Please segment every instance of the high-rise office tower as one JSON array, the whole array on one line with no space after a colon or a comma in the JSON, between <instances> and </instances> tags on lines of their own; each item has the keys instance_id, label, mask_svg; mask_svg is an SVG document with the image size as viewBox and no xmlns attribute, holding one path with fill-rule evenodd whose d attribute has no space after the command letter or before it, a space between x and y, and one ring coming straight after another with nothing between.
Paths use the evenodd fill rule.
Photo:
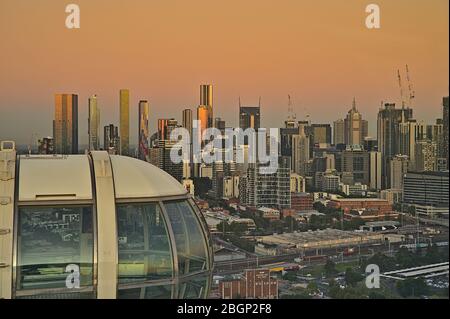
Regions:
<instances>
[{"instance_id":1,"label":"high-rise office tower","mask_svg":"<svg viewBox=\"0 0 450 319\"><path fill-rule=\"evenodd\" d=\"M275 173L269 174L261 173L260 167L265 167L268 165L257 162L256 164L250 164L247 178L244 178L244 183L246 190L242 189L245 194L245 204L255 207L269 207L281 209L286 208L290 208L291 204L290 181L290 173L291 169L290 164L290 159L287 157L279 157L278 162L278 168Z\"/></svg>"},{"instance_id":2,"label":"high-rise office tower","mask_svg":"<svg viewBox=\"0 0 450 319\"><path fill-rule=\"evenodd\" d=\"M89 147L89 151L98 150L100 146L99 132L100 122L100 111L98 107L97 100L97 96L93 94L88 100L88 106L89 112L88 125Z\"/></svg>"},{"instance_id":3,"label":"high-rise office tower","mask_svg":"<svg viewBox=\"0 0 450 319\"><path fill-rule=\"evenodd\" d=\"M193 119L192 110L190 109L184 109L182 113L182 126L188 131L190 135L192 135Z\"/></svg>"},{"instance_id":4,"label":"high-rise office tower","mask_svg":"<svg viewBox=\"0 0 450 319\"><path fill-rule=\"evenodd\" d=\"M120 155L129 155L129 107L130 103L129 98L129 89L121 89L120 92L120 149Z\"/></svg>"},{"instance_id":5,"label":"high-rise office tower","mask_svg":"<svg viewBox=\"0 0 450 319\"><path fill-rule=\"evenodd\" d=\"M138 134L139 138L138 155L139 159L144 160L148 160L149 135L149 103L145 100L141 100L138 107L139 111L138 117L140 122L138 124L139 130Z\"/></svg>"},{"instance_id":6,"label":"high-rise office tower","mask_svg":"<svg viewBox=\"0 0 450 319\"><path fill-rule=\"evenodd\" d=\"M395 103L387 103L379 110L377 120L377 131L378 149L382 154L383 166L382 164L383 174L383 188L388 184L389 177L388 175L390 171L388 168L390 159L392 159L394 155L401 154L399 141L400 131L400 124L412 119L413 113L412 109L408 108L395 109Z\"/></svg>"},{"instance_id":7,"label":"high-rise office tower","mask_svg":"<svg viewBox=\"0 0 450 319\"><path fill-rule=\"evenodd\" d=\"M345 130L344 121L343 119L339 119L333 122L333 144L336 145L341 144L345 144Z\"/></svg>"},{"instance_id":8,"label":"high-rise office tower","mask_svg":"<svg viewBox=\"0 0 450 319\"><path fill-rule=\"evenodd\" d=\"M200 142L202 138L204 131L209 127L208 124L209 109L207 106L203 105L199 105L197 108L197 121L199 121L200 128L199 126L198 131L199 136L196 137L198 140ZM205 142L202 142L202 146Z\"/></svg>"},{"instance_id":9,"label":"high-rise office tower","mask_svg":"<svg viewBox=\"0 0 450 319\"><path fill-rule=\"evenodd\" d=\"M428 171L436 171L436 160L437 160L436 156L437 150L435 142L428 140L417 141L415 147L415 170L419 172Z\"/></svg>"},{"instance_id":10,"label":"high-rise office tower","mask_svg":"<svg viewBox=\"0 0 450 319\"><path fill-rule=\"evenodd\" d=\"M193 167L194 169L193 160L193 146L192 142L193 134L193 117L192 110L190 109L185 109L182 113L182 127L186 129L187 130L189 134L190 144L190 149L189 160L183 160L183 178L189 178L194 175L194 172Z\"/></svg>"},{"instance_id":11,"label":"high-rise office tower","mask_svg":"<svg viewBox=\"0 0 450 319\"><path fill-rule=\"evenodd\" d=\"M398 147L397 154L407 155L409 159L409 170L415 170L415 166L416 162L415 157L415 148L416 142L428 139L427 138L427 128L426 124L422 122L418 122L414 119L408 119L410 120L400 122L398 125L398 139L397 137Z\"/></svg>"},{"instance_id":12,"label":"high-rise office tower","mask_svg":"<svg viewBox=\"0 0 450 319\"><path fill-rule=\"evenodd\" d=\"M449 98L448 96L443 98L443 152L444 156L442 157L445 157L447 162L447 169L449 166Z\"/></svg>"},{"instance_id":13,"label":"high-rise office tower","mask_svg":"<svg viewBox=\"0 0 450 319\"><path fill-rule=\"evenodd\" d=\"M109 152L109 153L114 155L119 153L120 147L119 129L118 127L113 125L114 124L110 124L106 126L104 126L104 142L103 146L104 150Z\"/></svg>"},{"instance_id":14,"label":"high-rise office tower","mask_svg":"<svg viewBox=\"0 0 450 319\"><path fill-rule=\"evenodd\" d=\"M369 176L370 172L369 167L369 155L367 151L363 150L361 145L347 145L346 150L342 152L341 171L343 173L350 173L353 178L353 183L360 183L364 185L369 185Z\"/></svg>"},{"instance_id":15,"label":"high-rise office tower","mask_svg":"<svg viewBox=\"0 0 450 319\"><path fill-rule=\"evenodd\" d=\"M311 124L312 141L314 145L319 144L331 144L331 128L330 124Z\"/></svg>"},{"instance_id":16,"label":"high-rise office tower","mask_svg":"<svg viewBox=\"0 0 450 319\"><path fill-rule=\"evenodd\" d=\"M257 107L247 106L243 106L242 107L241 102L239 98L239 127L244 130L248 128L253 128L256 132L260 127L260 103Z\"/></svg>"},{"instance_id":17,"label":"high-rise office tower","mask_svg":"<svg viewBox=\"0 0 450 319\"><path fill-rule=\"evenodd\" d=\"M382 159L381 152L376 151L373 151L369 152L369 165L370 169L369 180L369 186L371 190L380 190L382 186Z\"/></svg>"},{"instance_id":18,"label":"high-rise office tower","mask_svg":"<svg viewBox=\"0 0 450 319\"><path fill-rule=\"evenodd\" d=\"M390 170L389 179L389 188L394 189L402 189L403 187L403 178L404 174L406 174L408 170L409 162L408 156L404 155L396 155L390 160L389 165L389 172Z\"/></svg>"},{"instance_id":19,"label":"high-rise office tower","mask_svg":"<svg viewBox=\"0 0 450 319\"><path fill-rule=\"evenodd\" d=\"M214 119L213 114L213 86L209 84L204 84L200 86L200 105L206 106L206 107L208 111L208 115L207 119L208 119L207 123L207 127L213 127L214 124L213 119Z\"/></svg>"},{"instance_id":20,"label":"high-rise office tower","mask_svg":"<svg viewBox=\"0 0 450 319\"><path fill-rule=\"evenodd\" d=\"M292 135L292 148L291 161L293 165L292 170L296 173L302 176L306 176L306 164L310 158L310 150L309 143L310 145L310 140L308 136L306 136L304 127L299 127L299 134Z\"/></svg>"},{"instance_id":21,"label":"high-rise office tower","mask_svg":"<svg viewBox=\"0 0 450 319\"><path fill-rule=\"evenodd\" d=\"M436 145L437 150L436 154L437 158L440 158L445 159L446 154L445 153L444 141L443 130L443 120L441 119L436 119L436 120L435 124L431 124L426 126L426 135L427 139L435 143Z\"/></svg>"},{"instance_id":22,"label":"high-rise office tower","mask_svg":"<svg viewBox=\"0 0 450 319\"><path fill-rule=\"evenodd\" d=\"M221 119L223 118L217 117L214 120L214 127L220 130L220 131L224 133L225 127L226 129L226 124L225 120Z\"/></svg>"},{"instance_id":23,"label":"high-rise office tower","mask_svg":"<svg viewBox=\"0 0 450 319\"><path fill-rule=\"evenodd\" d=\"M74 94L55 94L55 109L53 127L54 147L57 154L78 154L78 95Z\"/></svg>"},{"instance_id":24,"label":"high-rise office tower","mask_svg":"<svg viewBox=\"0 0 450 319\"><path fill-rule=\"evenodd\" d=\"M158 131L157 136L158 140L170 140L170 136L172 131L177 127L178 127L178 123L177 120L173 119L158 119Z\"/></svg>"},{"instance_id":25,"label":"high-rise office tower","mask_svg":"<svg viewBox=\"0 0 450 319\"><path fill-rule=\"evenodd\" d=\"M356 102L353 98L352 109L348 113L344 121L344 138L345 144L350 145L363 145L364 138L367 137L368 131L368 122L362 119L362 115L360 114L356 108Z\"/></svg>"}]
</instances>

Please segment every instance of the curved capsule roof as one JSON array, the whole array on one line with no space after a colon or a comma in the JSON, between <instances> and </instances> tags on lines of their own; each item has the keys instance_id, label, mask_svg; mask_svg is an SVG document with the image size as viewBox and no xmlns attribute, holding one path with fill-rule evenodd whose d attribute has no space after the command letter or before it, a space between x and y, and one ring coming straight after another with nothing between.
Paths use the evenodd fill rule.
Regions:
<instances>
[{"instance_id":1,"label":"curved capsule roof","mask_svg":"<svg viewBox=\"0 0 450 319\"><path fill-rule=\"evenodd\" d=\"M114 155L110 156L114 180L116 198L137 198L160 197L181 195L185 195L188 193L177 180L164 171L144 161L124 156Z\"/></svg>"},{"instance_id":2,"label":"curved capsule roof","mask_svg":"<svg viewBox=\"0 0 450 319\"><path fill-rule=\"evenodd\" d=\"M89 155L52 156L34 155L30 156L20 156L19 175L19 184L18 200L22 202L52 200L89 200L93 199L91 168ZM116 199L133 198L148 198L187 195L186 191L179 182L167 173L147 162L124 156L110 155L114 183L115 195Z\"/></svg>"}]
</instances>

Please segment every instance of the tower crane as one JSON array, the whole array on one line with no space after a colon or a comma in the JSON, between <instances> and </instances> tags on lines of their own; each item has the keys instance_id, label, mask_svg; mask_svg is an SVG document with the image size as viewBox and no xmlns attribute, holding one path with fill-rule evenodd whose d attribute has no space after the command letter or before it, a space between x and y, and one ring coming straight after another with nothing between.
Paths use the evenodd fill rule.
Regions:
<instances>
[{"instance_id":1,"label":"tower crane","mask_svg":"<svg viewBox=\"0 0 450 319\"><path fill-rule=\"evenodd\" d=\"M412 101L415 97L415 92L412 88L412 85L410 79L409 68L407 63L406 65L406 74L407 78L409 95L408 96L408 102L410 109L412 106Z\"/></svg>"},{"instance_id":2,"label":"tower crane","mask_svg":"<svg viewBox=\"0 0 450 319\"><path fill-rule=\"evenodd\" d=\"M399 85L401 98L402 108L406 107L405 106L405 102L404 98L402 82L401 79L400 70L397 70L398 83Z\"/></svg>"},{"instance_id":3,"label":"tower crane","mask_svg":"<svg viewBox=\"0 0 450 319\"><path fill-rule=\"evenodd\" d=\"M294 112L291 96L289 94L288 97L288 120L296 121L296 114Z\"/></svg>"}]
</instances>

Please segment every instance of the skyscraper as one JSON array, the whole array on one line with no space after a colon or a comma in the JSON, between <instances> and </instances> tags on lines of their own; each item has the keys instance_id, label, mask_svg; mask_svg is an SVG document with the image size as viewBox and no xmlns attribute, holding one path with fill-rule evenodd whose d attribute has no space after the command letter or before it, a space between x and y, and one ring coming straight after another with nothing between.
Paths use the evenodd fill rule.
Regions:
<instances>
[{"instance_id":1,"label":"skyscraper","mask_svg":"<svg viewBox=\"0 0 450 319\"><path fill-rule=\"evenodd\" d=\"M362 149L362 146L358 145L347 145L346 150L342 152L341 171L343 173L350 173L353 177L353 183L360 183L365 185L369 185L369 177L370 173L369 166L369 156L368 152Z\"/></svg>"},{"instance_id":2,"label":"skyscraper","mask_svg":"<svg viewBox=\"0 0 450 319\"><path fill-rule=\"evenodd\" d=\"M416 165L415 154L415 148L416 142L428 139L427 138L427 126L422 122L418 122L414 119L408 119L410 120L400 122L398 125L398 137L397 139L398 143L398 147L397 154L407 155L409 159L409 169L414 170Z\"/></svg>"},{"instance_id":3,"label":"skyscraper","mask_svg":"<svg viewBox=\"0 0 450 319\"><path fill-rule=\"evenodd\" d=\"M363 145L364 138L367 137L368 129L368 122L362 119L362 115L358 111L356 108L356 102L353 98L352 109L348 113L346 118L344 121L344 138L345 144L350 145Z\"/></svg>"},{"instance_id":4,"label":"skyscraper","mask_svg":"<svg viewBox=\"0 0 450 319\"><path fill-rule=\"evenodd\" d=\"M253 128L256 132L260 127L260 105L257 107L245 106L241 106L240 101L239 102L239 127L244 130L248 128Z\"/></svg>"},{"instance_id":5,"label":"skyscraper","mask_svg":"<svg viewBox=\"0 0 450 319\"><path fill-rule=\"evenodd\" d=\"M55 109L53 127L54 147L57 154L78 154L78 95L74 94L55 94Z\"/></svg>"},{"instance_id":6,"label":"skyscraper","mask_svg":"<svg viewBox=\"0 0 450 319\"><path fill-rule=\"evenodd\" d=\"M390 177L389 182L389 188L394 189L402 189L403 187L403 177L407 172L409 163L408 156L404 155L396 155L390 160L389 167L390 172L389 177Z\"/></svg>"},{"instance_id":7,"label":"skyscraper","mask_svg":"<svg viewBox=\"0 0 450 319\"><path fill-rule=\"evenodd\" d=\"M93 94L88 100L89 115L88 122L89 149L91 151L98 150L100 146L99 139L100 113L98 106L97 101L97 96Z\"/></svg>"},{"instance_id":8,"label":"skyscraper","mask_svg":"<svg viewBox=\"0 0 450 319\"><path fill-rule=\"evenodd\" d=\"M182 113L182 126L188 131L190 135L192 135L193 119L192 110L190 109L184 109Z\"/></svg>"},{"instance_id":9,"label":"skyscraper","mask_svg":"<svg viewBox=\"0 0 450 319\"><path fill-rule=\"evenodd\" d=\"M129 89L121 89L120 92L120 155L129 155Z\"/></svg>"},{"instance_id":10,"label":"skyscraper","mask_svg":"<svg viewBox=\"0 0 450 319\"><path fill-rule=\"evenodd\" d=\"M344 124L344 120L340 119L339 119L333 122L333 144L335 145L339 144L343 144L345 143Z\"/></svg>"},{"instance_id":11,"label":"skyscraper","mask_svg":"<svg viewBox=\"0 0 450 319\"><path fill-rule=\"evenodd\" d=\"M397 154L401 154L400 149L399 137L400 135L400 124L412 119L413 113L412 109L408 108L395 109L395 103L385 103L384 108L380 108L377 119L377 130L378 150L382 153L383 187L387 186L389 178L388 175L390 170L388 168L390 159Z\"/></svg>"},{"instance_id":12,"label":"skyscraper","mask_svg":"<svg viewBox=\"0 0 450 319\"><path fill-rule=\"evenodd\" d=\"M292 160L292 170L296 173L302 176L306 176L306 164L310 158L310 153L309 146L310 140L308 136L306 136L304 127L299 127L299 134L292 135L292 156L291 154Z\"/></svg>"},{"instance_id":13,"label":"skyscraper","mask_svg":"<svg viewBox=\"0 0 450 319\"><path fill-rule=\"evenodd\" d=\"M449 166L449 98L448 96L443 98L443 154L444 154L447 161L447 169Z\"/></svg>"},{"instance_id":14,"label":"skyscraper","mask_svg":"<svg viewBox=\"0 0 450 319\"><path fill-rule=\"evenodd\" d=\"M376 151L373 151L369 152L369 165L370 169L369 180L369 188L372 190L380 190L382 186L382 159L381 152Z\"/></svg>"},{"instance_id":15,"label":"skyscraper","mask_svg":"<svg viewBox=\"0 0 450 319\"><path fill-rule=\"evenodd\" d=\"M311 126L312 140L314 141L312 141L314 145L319 144L331 144L331 128L330 124L312 124Z\"/></svg>"},{"instance_id":16,"label":"skyscraper","mask_svg":"<svg viewBox=\"0 0 450 319\"><path fill-rule=\"evenodd\" d=\"M170 140L170 137L172 130L179 126L177 120L173 119L158 119L158 132L157 136L159 141L166 140Z\"/></svg>"},{"instance_id":17,"label":"skyscraper","mask_svg":"<svg viewBox=\"0 0 450 319\"><path fill-rule=\"evenodd\" d=\"M290 173L291 169L290 164L290 159L287 157L278 157L278 168L274 174L265 174L260 172L260 167L265 167L268 165L257 162L256 164L250 164L248 171L248 175L244 183L247 189L245 192L246 202L245 204L255 207L269 207L281 209L286 208L290 208L291 204L290 181Z\"/></svg>"},{"instance_id":18,"label":"skyscraper","mask_svg":"<svg viewBox=\"0 0 450 319\"><path fill-rule=\"evenodd\" d=\"M110 124L106 126L104 126L104 141L103 148L111 154L118 154L118 153L120 149L120 144L119 131L118 127L113 125L114 124Z\"/></svg>"},{"instance_id":19,"label":"skyscraper","mask_svg":"<svg viewBox=\"0 0 450 319\"><path fill-rule=\"evenodd\" d=\"M141 100L138 107L139 109L139 115L138 113L139 122L138 124L139 130L138 134L139 138L138 155L139 159L144 160L148 160L149 135L149 103L145 100Z\"/></svg>"},{"instance_id":20,"label":"skyscraper","mask_svg":"<svg viewBox=\"0 0 450 319\"><path fill-rule=\"evenodd\" d=\"M204 132L209 127L208 124L209 109L207 106L203 105L199 105L197 108L197 119L200 123L199 122L200 127L198 128L198 132L199 136L192 138L197 138L199 142L199 144L201 140ZM202 142L202 146L205 142Z\"/></svg>"},{"instance_id":21,"label":"skyscraper","mask_svg":"<svg viewBox=\"0 0 450 319\"><path fill-rule=\"evenodd\" d=\"M428 140L417 141L415 147L415 170L419 172L428 171L436 171L436 156L437 150L435 142Z\"/></svg>"},{"instance_id":22,"label":"skyscraper","mask_svg":"<svg viewBox=\"0 0 450 319\"><path fill-rule=\"evenodd\" d=\"M202 105L206 107L208 111L208 115L207 119L208 119L207 123L207 127L213 127L214 124L213 119L214 119L213 114L213 86L209 84L204 84L200 86L200 105Z\"/></svg>"}]
</instances>

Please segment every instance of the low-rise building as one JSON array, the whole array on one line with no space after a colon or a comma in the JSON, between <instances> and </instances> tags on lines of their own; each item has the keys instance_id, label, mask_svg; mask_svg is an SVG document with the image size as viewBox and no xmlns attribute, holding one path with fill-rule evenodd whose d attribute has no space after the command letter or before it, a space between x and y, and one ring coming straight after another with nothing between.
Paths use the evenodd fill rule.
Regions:
<instances>
[{"instance_id":1,"label":"low-rise building","mask_svg":"<svg viewBox=\"0 0 450 319\"><path fill-rule=\"evenodd\" d=\"M238 278L225 279L219 282L219 294L222 299L278 299L278 279L272 277L269 269L253 269L251 270L247 270Z\"/></svg>"},{"instance_id":2,"label":"low-rise building","mask_svg":"<svg viewBox=\"0 0 450 319\"><path fill-rule=\"evenodd\" d=\"M312 194L303 192L301 193L291 193L291 208L298 211L309 210L313 209L313 203L314 199Z\"/></svg>"},{"instance_id":3,"label":"low-rise building","mask_svg":"<svg viewBox=\"0 0 450 319\"><path fill-rule=\"evenodd\" d=\"M257 209L257 213L261 215L260 216L264 218L272 221L273 220L279 220L280 218L280 211L276 209L272 208L265 207L261 207Z\"/></svg>"}]
</instances>

